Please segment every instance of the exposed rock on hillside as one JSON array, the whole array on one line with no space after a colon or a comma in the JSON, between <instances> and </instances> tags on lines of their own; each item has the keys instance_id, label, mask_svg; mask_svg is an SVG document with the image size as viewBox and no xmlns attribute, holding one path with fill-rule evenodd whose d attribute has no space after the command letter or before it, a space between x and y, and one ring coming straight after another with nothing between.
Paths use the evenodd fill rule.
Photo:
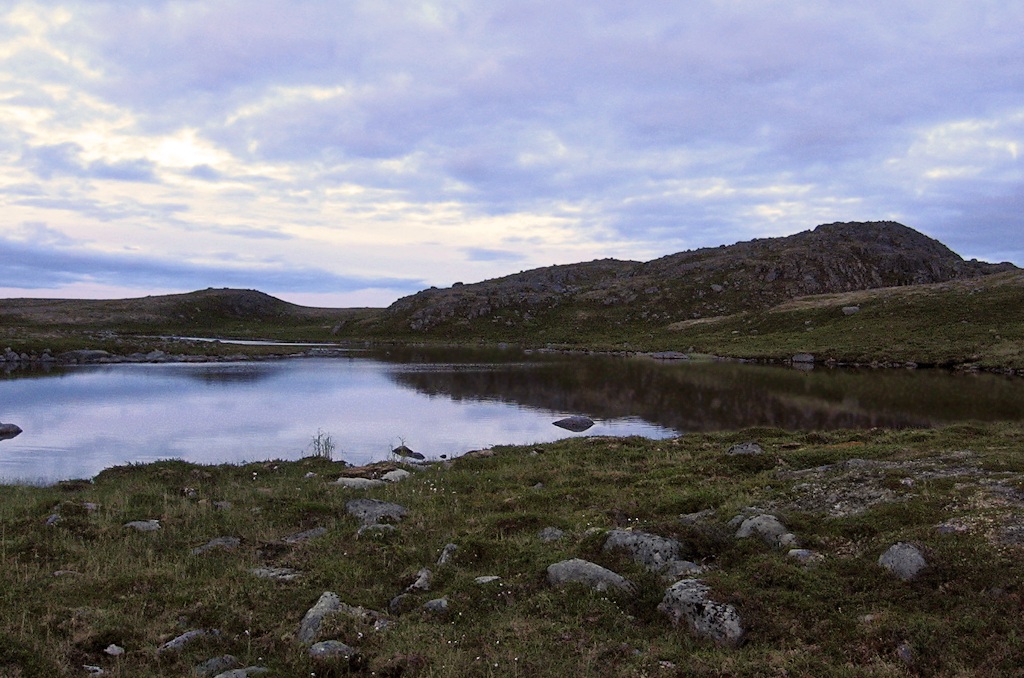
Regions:
<instances>
[{"instance_id":1,"label":"exposed rock on hillside","mask_svg":"<svg viewBox=\"0 0 1024 678\"><path fill-rule=\"evenodd\" d=\"M830 223L789 237L764 239L679 253L644 263L612 259L538 269L470 285L458 284L448 289L432 288L394 302L385 315L396 326L423 332L442 326L469 325L482 319L510 326L526 326L566 310L579 314L597 310L606 321L664 323L766 308L797 296L939 282L1014 269L1013 265L966 261L940 242L896 222Z\"/></svg>"}]
</instances>

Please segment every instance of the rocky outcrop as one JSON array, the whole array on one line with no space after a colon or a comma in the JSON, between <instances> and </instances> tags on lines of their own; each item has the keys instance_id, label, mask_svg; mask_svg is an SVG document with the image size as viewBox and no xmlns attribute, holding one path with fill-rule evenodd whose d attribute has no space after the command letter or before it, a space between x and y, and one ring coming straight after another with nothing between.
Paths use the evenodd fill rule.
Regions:
<instances>
[{"instance_id":1,"label":"rocky outcrop","mask_svg":"<svg viewBox=\"0 0 1024 678\"><path fill-rule=\"evenodd\" d=\"M562 308L615 310L618 320L665 323L767 308L798 296L940 282L1011 270L1014 265L966 261L941 243L894 221L823 224L812 230L781 238L760 239L721 247L682 252L645 263L607 260L537 269L497 279L445 289L432 288L399 300L386 310L384 322L401 329L426 332L441 326L469 326L478 321L525 328Z\"/></svg>"}]
</instances>

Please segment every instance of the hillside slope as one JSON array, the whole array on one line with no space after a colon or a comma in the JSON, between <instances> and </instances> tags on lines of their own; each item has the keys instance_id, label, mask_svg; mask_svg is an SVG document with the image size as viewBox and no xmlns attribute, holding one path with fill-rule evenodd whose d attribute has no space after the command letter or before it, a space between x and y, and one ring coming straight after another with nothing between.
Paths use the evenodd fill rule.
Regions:
<instances>
[{"instance_id":1,"label":"hillside slope","mask_svg":"<svg viewBox=\"0 0 1024 678\"><path fill-rule=\"evenodd\" d=\"M599 323L605 326L666 325L673 322L765 309L799 296L942 282L1016 269L1013 265L967 261L939 242L896 222L832 223L788 237L757 240L675 254L645 263L610 260L544 268L474 284L426 290L394 302L380 319L381 327L391 332L459 336L491 336L497 331L509 333L568 325L584 327Z\"/></svg>"}]
</instances>

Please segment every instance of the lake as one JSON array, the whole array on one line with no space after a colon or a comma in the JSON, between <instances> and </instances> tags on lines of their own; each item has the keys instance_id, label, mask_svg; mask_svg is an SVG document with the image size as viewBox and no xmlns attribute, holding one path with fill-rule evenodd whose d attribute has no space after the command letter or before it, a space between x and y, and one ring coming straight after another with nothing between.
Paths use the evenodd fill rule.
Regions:
<instances>
[{"instance_id":1,"label":"lake","mask_svg":"<svg viewBox=\"0 0 1024 678\"><path fill-rule=\"evenodd\" d=\"M340 358L298 358L274 361L95 365L14 370L0 377L0 422L18 424L25 432L0 444L0 478L5 482L45 483L70 478L87 478L112 465L175 458L204 463L294 459L310 454L317 433L329 434L336 447L334 457L358 465L386 458L401 443L431 458L449 457L499 444L532 444L580 435L668 437L690 432L765 426L802 430L881 427L928 427L968 420L1024 420L1024 380L985 374L952 374L940 371L816 369L806 372L784 367L721 362L658 361L649 358L526 353L518 351L395 349L355 352ZM554 421L578 413L597 421L587 432L573 433L552 425Z\"/></svg>"}]
</instances>

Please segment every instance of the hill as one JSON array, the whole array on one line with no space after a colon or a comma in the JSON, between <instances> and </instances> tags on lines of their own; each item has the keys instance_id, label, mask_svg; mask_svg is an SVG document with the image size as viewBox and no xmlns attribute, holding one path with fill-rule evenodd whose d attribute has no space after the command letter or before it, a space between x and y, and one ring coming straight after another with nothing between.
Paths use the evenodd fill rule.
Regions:
<instances>
[{"instance_id":1,"label":"hill","mask_svg":"<svg viewBox=\"0 0 1024 678\"><path fill-rule=\"evenodd\" d=\"M521 330L602 325L605 330L638 325L661 326L676 322L766 309L799 296L942 282L1016 269L1011 265L966 261L941 243L896 222L829 223L789 237L764 239L679 253L644 263L609 259L579 264L547 267L469 285L458 284L448 289L432 288L396 301L379 320L388 331L453 336L491 336L496 326L503 333L520 334Z\"/></svg>"}]
</instances>

